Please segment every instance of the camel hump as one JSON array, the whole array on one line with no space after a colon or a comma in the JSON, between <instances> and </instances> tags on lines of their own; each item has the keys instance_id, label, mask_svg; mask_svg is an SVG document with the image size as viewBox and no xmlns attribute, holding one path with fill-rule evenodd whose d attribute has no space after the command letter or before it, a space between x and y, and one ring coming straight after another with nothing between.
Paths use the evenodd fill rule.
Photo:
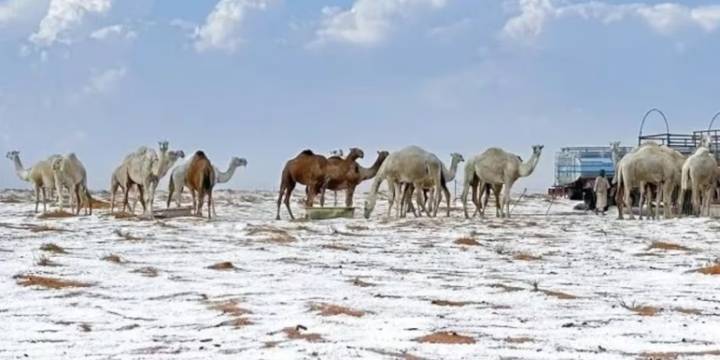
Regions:
<instances>
[{"instance_id":1,"label":"camel hump","mask_svg":"<svg viewBox=\"0 0 720 360\"><path fill-rule=\"evenodd\" d=\"M196 151L195 156L201 159L206 159L207 157L203 151L199 150L200 151Z\"/></svg>"},{"instance_id":2,"label":"camel hump","mask_svg":"<svg viewBox=\"0 0 720 360\"><path fill-rule=\"evenodd\" d=\"M315 155L312 150L308 149L306 149L302 151L301 154L302 155L312 156Z\"/></svg>"}]
</instances>

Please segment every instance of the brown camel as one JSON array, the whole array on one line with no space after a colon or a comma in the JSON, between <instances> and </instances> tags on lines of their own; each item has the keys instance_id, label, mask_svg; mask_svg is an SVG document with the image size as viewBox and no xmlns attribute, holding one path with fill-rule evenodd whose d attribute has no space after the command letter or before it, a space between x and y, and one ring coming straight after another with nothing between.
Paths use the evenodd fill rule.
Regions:
<instances>
[{"instance_id":1,"label":"brown camel","mask_svg":"<svg viewBox=\"0 0 720 360\"><path fill-rule=\"evenodd\" d=\"M282 172L281 178L281 182L277 204L277 212L276 219L280 221L280 208L284 198L284 202L291 218L294 219L290 206L290 198L295 186L299 183L306 186L307 197L306 200L306 207L312 207L316 194L321 193L328 181L327 175L328 159L321 155L316 155L310 150L304 150L294 158L287 162Z\"/></svg>"},{"instance_id":2,"label":"brown camel","mask_svg":"<svg viewBox=\"0 0 720 360\"><path fill-rule=\"evenodd\" d=\"M328 159L329 164L327 169L329 180L326 189L333 191L346 190L346 206L352 208L354 192L356 188L360 183L373 177L377 174L380 166L389 155L388 151L379 151L378 156L374 164L369 168L364 168L356 163L356 159L365 157L361 149L351 148L348 156L344 159L335 156ZM321 206L324 206L323 201L325 196L321 196Z\"/></svg>"},{"instance_id":3,"label":"brown camel","mask_svg":"<svg viewBox=\"0 0 720 360\"><path fill-rule=\"evenodd\" d=\"M198 196L198 200L196 209L194 209L197 216L202 216L202 208L206 194L208 198L208 219L211 218L213 184L215 184L215 172L211 163L203 151L197 151L191 160L185 179L185 185L189 188L191 192L197 192Z\"/></svg>"}]
</instances>

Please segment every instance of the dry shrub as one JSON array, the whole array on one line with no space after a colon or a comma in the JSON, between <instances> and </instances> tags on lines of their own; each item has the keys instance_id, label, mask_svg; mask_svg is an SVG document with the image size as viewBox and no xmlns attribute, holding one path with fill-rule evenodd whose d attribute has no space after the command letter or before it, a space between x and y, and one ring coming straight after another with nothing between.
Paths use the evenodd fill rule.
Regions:
<instances>
[{"instance_id":1,"label":"dry shrub","mask_svg":"<svg viewBox=\"0 0 720 360\"><path fill-rule=\"evenodd\" d=\"M295 328L291 327L285 328L281 331L286 335L288 339L293 340L304 340L310 342L323 342L324 338L320 334L314 333L304 333L304 331L307 331L307 328L301 325L297 325Z\"/></svg>"},{"instance_id":2,"label":"dry shrub","mask_svg":"<svg viewBox=\"0 0 720 360\"><path fill-rule=\"evenodd\" d=\"M52 227L44 225L28 225L28 229L32 232L36 233L45 232L67 232L68 230L57 228Z\"/></svg>"},{"instance_id":3,"label":"dry shrub","mask_svg":"<svg viewBox=\"0 0 720 360\"><path fill-rule=\"evenodd\" d=\"M479 242L472 238L464 237L462 238L458 238L454 243L459 245L472 246L479 246L480 244Z\"/></svg>"},{"instance_id":4,"label":"dry shrub","mask_svg":"<svg viewBox=\"0 0 720 360\"><path fill-rule=\"evenodd\" d=\"M114 232L116 235L124 239L124 240L133 241L138 241L143 240L140 238L132 235L128 232L124 232L120 229L116 229Z\"/></svg>"},{"instance_id":5,"label":"dry shrub","mask_svg":"<svg viewBox=\"0 0 720 360\"><path fill-rule=\"evenodd\" d=\"M209 269L218 270L231 270L236 269L232 262L227 261L225 262L219 262L208 267Z\"/></svg>"},{"instance_id":6,"label":"dry shrub","mask_svg":"<svg viewBox=\"0 0 720 360\"><path fill-rule=\"evenodd\" d=\"M234 299L218 301L209 301L208 308L212 310L221 312L223 315L227 315L232 318L219 324L216 327L225 326L231 326L237 329L243 327L254 324L249 319L243 316L251 313L250 311L240 307L238 300Z\"/></svg>"},{"instance_id":7,"label":"dry shrub","mask_svg":"<svg viewBox=\"0 0 720 360\"><path fill-rule=\"evenodd\" d=\"M37 261L37 265L40 266L56 267L61 265L53 261L44 255L40 257L41 258Z\"/></svg>"},{"instance_id":8,"label":"dry shrub","mask_svg":"<svg viewBox=\"0 0 720 360\"><path fill-rule=\"evenodd\" d=\"M269 226L260 226L248 225L246 231L248 236L261 236L267 241L275 243L284 244L295 242L296 238L292 236L285 230Z\"/></svg>"},{"instance_id":9,"label":"dry shrub","mask_svg":"<svg viewBox=\"0 0 720 360\"><path fill-rule=\"evenodd\" d=\"M365 315L365 312L337 305L319 303L310 305L311 311L315 311L319 312L319 315L328 317L331 316L345 315L353 317L361 317Z\"/></svg>"},{"instance_id":10,"label":"dry shrub","mask_svg":"<svg viewBox=\"0 0 720 360\"><path fill-rule=\"evenodd\" d=\"M325 244L320 246L322 247L322 248L334 250L345 251L350 251L351 249L349 247L340 245L332 244Z\"/></svg>"},{"instance_id":11,"label":"dry shrub","mask_svg":"<svg viewBox=\"0 0 720 360\"><path fill-rule=\"evenodd\" d=\"M52 289L75 288L82 287L90 287L91 284L75 281L49 277L33 275L28 275L24 274L22 275L18 275L14 277L17 281L17 285L28 286L38 286L47 288Z\"/></svg>"},{"instance_id":12,"label":"dry shrub","mask_svg":"<svg viewBox=\"0 0 720 360\"><path fill-rule=\"evenodd\" d=\"M367 350L377 354L381 355L386 358L400 360L423 360L423 358L418 357L403 351L404 352L395 352L382 349L367 349Z\"/></svg>"},{"instance_id":13,"label":"dry shrub","mask_svg":"<svg viewBox=\"0 0 720 360\"><path fill-rule=\"evenodd\" d=\"M683 314L690 315L701 315L703 314L701 310L693 308L687 308L677 307L672 309L675 311Z\"/></svg>"},{"instance_id":14,"label":"dry shrub","mask_svg":"<svg viewBox=\"0 0 720 360\"><path fill-rule=\"evenodd\" d=\"M110 254L102 258L102 260L120 264L124 262L119 255Z\"/></svg>"},{"instance_id":15,"label":"dry shrub","mask_svg":"<svg viewBox=\"0 0 720 360\"><path fill-rule=\"evenodd\" d=\"M91 202L93 210L94 209L109 209L111 204L110 203L109 201L102 200L94 198L93 197Z\"/></svg>"},{"instance_id":16,"label":"dry shrub","mask_svg":"<svg viewBox=\"0 0 720 360\"><path fill-rule=\"evenodd\" d=\"M491 284L490 287L493 288L497 288L501 289L504 292L513 292L525 290L524 288L506 285L504 284Z\"/></svg>"},{"instance_id":17,"label":"dry shrub","mask_svg":"<svg viewBox=\"0 0 720 360\"><path fill-rule=\"evenodd\" d=\"M623 301L621 301L620 306L637 314L641 316L654 316L658 314L662 309L651 306L640 305L633 303L629 305Z\"/></svg>"},{"instance_id":18,"label":"dry shrub","mask_svg":"<svg viewBox=\"0 0 720 360\"><path fill-rule=\"evenodd\" d=\"M142 267L132 271L134 273L138 273L146 277L157 277L159 273L158 269L150 266L146 267Z\"/></svg>"},{"instance_id":19,"label":"dry shrub","mask_svg":"<svg viewBox=\"0 0 720 360\"><path fill-rule=\"evenodd\" d=\"M535 342L535 340L529 337L508 337L504 339L505 342L510 343L517 344L521 344L531 342Z\"/></svg>"},{"instance_id":20,"label":"dry shrub","mask_svg":"<svg viewBox=\"0 0 720 360\"><path fill-rule=\"evenodd\" d=\"M367 282L360 280L362 279L356 278L352 280L352 284L355 286L362 287L370 287L375 286L377 285Z\"/></svg>"},{"instance_id":21,"label":"dry shrub","mask_svg":"<svg viewBox=\"0 0 720 360\"><path fill-rule=\"evenodd\" d=\"M61 247L55 244L51 243L46 243L48 244L43 244L40 248L40 250L54 253L59 254L66 254L67 252Z\"/></svg>"},{"instance_id":22,"label":"dry shrub","mask_svg":"<svg viewBox=\"0 0 720 360\"><path fill-rule=\"evenodd\" d=\"M455 332L437 332L432 334L421 337L414 339L414 341L422 343L439 344L473 344L477 341L471 337L460 335Z\"/></svg>"},{"instance_id":23,"label":"dry shrub","mask_svg":"<svg viewBox=\"0 0 720 360\"><path fill-rule=\"evenodd\" d=\"M355 231L365 231L369 230L369 227L367 226L359 225L355 225L349 224L345 226L348 230Z\"/></svg>"},{"instance_id":24,"label":"dry shrub","mask_svg":"<svg viewBox=\"0 0 720 360\"><path fill-rule=\"evenodd\" d=\"M133 214L128 212L115 212L111 215L116 219L124 219L133 218L137 216Z\"/></svg>"},{"instance_id":25,"label":"dry shrub","mask_svg":"<svg viewBox=\"0 0 720 360\"><path fill-rule=\"evenodd\" d=\"M720 275L720 263L712 265L711 265L701 268L692 271L696 272L707 275Z\"/></svg>"},{"instance_id":26,"label":"dry shrub","mask_svg":"<svg viewBox=\"0 0 720 360\"><path fill-rule=\"evenodd\" d=\"M653 241L647 250L657 249L662 250L669 250L686 251L690 251L691 249L684 246L672 243L659 241Z\"/></svg>"},{"instance_id":27,"label":"dry shrub","mask_svg":"<svg viewBox=\"0 0 720 360\"><path fill-rule=\"evenodd\" d=\"M515 253L517 254L513 255L513 259L523 261L533 261L542 260L542 256L537 256L525 253Z\"/></svg>"},{"instance_id":28,"label":"dry shrub","mask_svg":"<svg viewBox=\"0 0 720 360\"><path fill-rule=\"evenodd\" d=\"M562 292L557 291L545 290L541 290L539 291L549 296L552 296L562 300L567 300L578 299L578 297L574 295Z\"/></svg>"},{"instance_id":29,"label":"dry shrub","mask_svg":"<svg viewBox=\"0 0 720 360\"><path fill-rule=\"evenodd\" d=\"M57 210L57 211L46 212L39 215L38 218L41 219L56 219L74 217L75 215L71 213L70 212Z\"/></svg>"},{"instance_id":30,"label":"dry shrub","mask_svg":"<svg viewBox=\"0 0 720 360\"><path fill-rule=\"evenodd\" d=\"M714 356L720 356L720 350L708 350L706 351L698 351L676 352L661 352L647 353L647 352L639 354L639 359L646 360L674 360L682 358L696 357L705 356L703 357Z\"/></svg>"},{"instance_id":31,"label":"dry shrub","mask_svg":"<svg viewBox=\"0 0 720 360\"><path fill-rule=\"evenodd\" d=\"M472 302L460 302L456 301L440 300L433 300L432 299L431 304L439 306L460 307L472 304Z\"/></svg>"}]
</instances>

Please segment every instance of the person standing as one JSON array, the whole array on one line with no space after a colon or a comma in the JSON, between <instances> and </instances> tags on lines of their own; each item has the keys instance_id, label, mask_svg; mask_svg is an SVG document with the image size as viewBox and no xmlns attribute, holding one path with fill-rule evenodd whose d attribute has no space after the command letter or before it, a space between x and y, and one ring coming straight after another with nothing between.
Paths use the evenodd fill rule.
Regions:
<instances>
[{"instance_id":1,"label":"person standing","mask_svg":"<svg viewBox=\"0 0 720 360\"><path fill-rule=\"evenodd\" d=\"M608 191L610 187L609 181L606 179L606 175L605 170L601 170L599 176L595 179L594 190L596 197L596 203L595 212L596 214L600 212L604 216L607 209Z\"/></svg>"}]
</instances>

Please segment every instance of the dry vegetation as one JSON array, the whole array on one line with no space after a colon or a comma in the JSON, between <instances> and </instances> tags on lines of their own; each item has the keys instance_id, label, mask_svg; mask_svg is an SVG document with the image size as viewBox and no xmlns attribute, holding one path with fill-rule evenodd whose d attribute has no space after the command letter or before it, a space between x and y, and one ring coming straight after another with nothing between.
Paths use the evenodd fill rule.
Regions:
<instances>
[{"instance_id":1,"label":"dry vegetation","mask_svg":"<svg viewBox=\"0 0 720 360\"><path fill-rule=\"evenodd\" d=\"M657 249L662 250L667 250L686 251L690 251L691 249L684 246L668 242L658 241L653 241L647 250Z\"/></svg>"},{"instance_id":2,"label":"dry vegetation","mask_svg":"<svg viewBox=\"0 0 720 360\"><path fill-rule=\"evenodd\" d=\"M720 275L720 263L716 263L716 264L711 265L701 268L694 270L694 272L696 272L707 275Z\"/></svg>"},{"instance_id":3,"label":"dry vegetation","mask_svg":"<svg viewBox=\"0 0 720 360\"><path fill-rule=\"evenodd\" d=\"M312 304L310 306L311 311L315 311L318 312L318 315L327 317L332 316L344 315L354 317L361 317L365 315L365 312L358 310L352 309L347 307L331 304L318 303Z\"/></svg>"},{"instance_id":4,"label":"dry vegetation","mask_svg":"<svg viewBox=\"0 0 720 360\"><path fill-rule=\"evenodd\" d=\"M458 301L438 300L433 300L432 299L431 304L439 306L460 307L472 304L472 302Z\"/></svg>"},{"instance_id":5,"label":"dry vegetation","mask_svg":"<svg viewBox=\"0 0 720 360\"><path fill-rule=\"evenodd\" d=\"M458 245L471 246L477 246L481 245L478 241L472 238L466 237L456 239L454 243Z\"/></svg>"},{"instance_id":6,"label":"dry vegetation","mask_svg":"<svg viewBox=\"0 0 720 360\"><path fill-rule=\"evenodd\" d=\"M120 256L112 254L111 254L102 258L102 260L119 264L124 262Z\"/></svg>"},{"instance_id":7,"label":"dry vegetation","mask_svg":"<svg viewBox=\"0 0 720 360\"><path fill-rule=\"evenodd\" d=\"M438 332L414 339L414 341L422 343L439 344L473 344L477 341L474 338L458 334L455 332Z\"/></svg>"},{"instance_id":8,"label":"dry vegetation","mask_svg":"<svg viewBox=\"0 0 720 360\"><path fill-rule=\"evenodd\" d=\"M53 211L40 214L38 217L40 219L57 219L73 217L76 216L70 212L57 210L58 211Z\"/></svg>"},{"instance_id":9,"label":"dry vegetation","mask_svg":"<svg viewBox=\"0 0 720 360\"><path fill-rule=\"evenodd\" d=\"M40 248L40 250L48 252L50 252L58 254L67 254L66 250L59 246L55 244L51 243L46 243L48 244L43 244Z\"/></svg>"},{"instance_id":10,"label":"dry vegetation","mask_svg":"<svg viewBox=\"0 0 720 360\"><path fill-rule=\"evenodd\" d=\"M252 236L262 236L264 241L281 244L286 244L291 243L296 241L296 238L291 235L285 230L269 226L260 226L248 225L246 231L247 235Z\"/></svg>"},{"instance_id":11,"label":"dry vegetation","mask_svg":"<svg viewBox=\"0 0 720 360\"><path fill-rule=\"evenodd\" d=\"M663 310L656 307L644 305L636 304L633 302L632 304L628 304L621 300L620 306L637 314L641 316L655 316Z\"/></svg>"},{"instance_id":12,"label":"dry vegetation","mask_svg":"<svg viewBox=\"0 0 720 360\"><path fill-rule=\"evenodd\" d=\"M146 277L157 277L159 273L158 269L157 269L153 267L149 266L147 267L143 267L132 271L133 273L137 273L142 275Z\"/></svg>"},{"instance_id":13,"label":"dry vegetation","mask_svg":"<svg viewBox=\"0 0 720 360\"><path fill-rule=\"evenodd\" d=\"M216 270L231 270L236 269L232 262L226 261L224 262L219 262L208 267L209 269Z\"/></svg>"},{"instance_id":14,"label":"dry vegetation","mask_svg":"<svg viewBox=\"0 0 720 360\"><path fill-rule=\"evenodd\" d=\"M291 327L285 328L281 331L287 336L288 339L293 340L304 340L310 342L324 342L325 340L320 334L314 333L307 333L307 328L301 325L297 325L296 327Z\"/></svg>"},{"instance_id":15,"label":"dry vegetation","mask_svg":"<svg viewBox=\"0 0 720 360\"><path fill-rule=\"evenodd\" d=\"M240 307L238 299L230 299L228 300L210 301L208 304L208 308L212 310L221 312L224 315L230 317L230 319L219 324L216 326L231 326L237 329L246 326L254 324L245 316L251 314L251 311Z\"/></svg>"},{"instance_id":16,"label":"dry vegetation","mask_svg":"<svg viewBox=\"0 0 720 360\"><path fill-rule=\"evenodd\" d=\"M542 259L542 257L541 256L537 256L520 252L522 253L517 253L513 255L513 259L521 261L537 261Z\"/></svg>"},{"instance_id":17,"label":"dry vegetation","mask_svg":"<svg viewBox=\"0 0 720 360\"><path fill-rule=\"evenodd\" d=\"M49 277L34 275L23 274L15 276L18 285L27 286L37 286L52 289L74 288L83 287L90 287L91 284L75 281Z\"/></svg>"}]
</instances>

